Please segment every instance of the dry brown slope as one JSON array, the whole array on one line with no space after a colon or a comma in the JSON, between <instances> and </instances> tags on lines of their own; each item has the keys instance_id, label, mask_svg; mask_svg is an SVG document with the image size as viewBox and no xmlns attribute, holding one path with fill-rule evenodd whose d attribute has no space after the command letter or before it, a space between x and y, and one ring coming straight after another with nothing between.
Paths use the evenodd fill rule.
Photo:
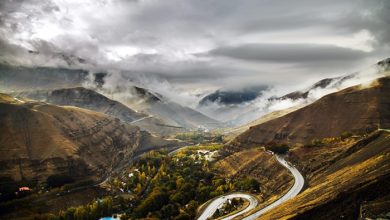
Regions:
<instances>
[{"instance_id":1,"label":"dry brown slope","mask_svg":"<svg viewBox=\"0 0 390 220\"><path fill-rule=\"evenodd\" d=\"M227 135L226 136L227 140L231 140L238 136L240 134L248 130L250 127L258 125L277 118L281 117L298 109L303 107L302 105L298 105L298 106L291 107L287 109L280 110L271 112L247 124L231 129L226 131Z\"/></svg>"},{"instance_id":2,"label":"dry brown slope","mask_svg":"<svg viewBox=\"0 0 390 220\"><path fill-rule=\"evenodd\" d=\"M316 149L303 151L301 150L294 150L292 156L297 161L301 161L300 166L307 167L311 166L310 159L314 159L314 161L322 161L323 166L315 167L306 171L309 175L307 176L309 187L296 197L267 213L258 219L358 219L361 208L364 208L366 204L375 203L388 204L390 196L390 188L388 187L390 183L390 133L381 131L349 145L339 147L340 151L334 154L329 158L319 152L326 152L327 146L323 146L324 150ZM387 206L387 213L390 209Z\"/></svg>"},{"instance_id":3,"label":"dry brown slope","mask_svg":"<svg viewBox=\"0 0 390 220\"><path fill-rule=\"evenodd\" d=\"M214 168L218 173L231 179L237 179L251 177L257 179L260 184L261 191L258 195L261 201L266 201L272 197L277 197L286 192L293 184L293 178L289 171L282 166L270 153L261 148L253 148L234 153L218 161L214 164Z\"/></svg>"},{"instance_id":4,"label":"dry brown slope","mask_svg":"<svg viewBox=\"0 0 390 220\"><path fill-rule=\"evenodd\" d=\"M268 143L272 141L278 142L301 143L307 143L316 138L334 137L339 136L342 132L347 131L357 132L366 130L368 128L390 128L390 76L376 80L370 87L359 86L351 87L341 91L325 96L312 104L281 117L252 127L247 131L237 137L233 142L233 146L239 147L246 146L254 146Z\"/></svg>"},{"instance_id":5,"label":"dry brown slope","mask_svg":"<svg viewBox=\"0 0 390 220\"><path fill-rule=\"evenodd\" d=\"M143 113L137 112L119 102L109 98L93 90L80 87L76 87L72 88L66 88L50 90L39 90L15 92L11 94L17 97L23 97L46 102L56 105L65 106L74 106L106 114L107 115L118 118L124 122L131 123L138 126L143 130L160 135L167 135L184 131L184 129L179 127L170 126L162 120Z\"/></svg>"},{"instance_id":6,"label":"dry brown slope","mask_svg":"<svg viewBox=\"0 0 390 220\"><path fill-rule=\"evenodd\" d=\"M15 180L28 179L45 180L48 176L59 173L68 174L77 178L83 178L89 175L96 177L102 177L112 169L130 160L135 153L158 147L168 146L173 143L152 136L136 127L121 122L117 119L109 117L103 114L75 107L61 107L40 102L30 101L23 102L1 93L0 100L0 144L1 148L0 161L1 177L11 178Z\"/></svg>"}]
</instances>

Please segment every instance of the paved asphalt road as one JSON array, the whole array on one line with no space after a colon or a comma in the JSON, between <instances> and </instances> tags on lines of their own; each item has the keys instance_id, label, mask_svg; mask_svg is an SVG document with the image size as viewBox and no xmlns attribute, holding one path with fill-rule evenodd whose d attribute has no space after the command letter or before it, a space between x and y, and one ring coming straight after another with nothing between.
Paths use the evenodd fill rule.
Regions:
<instances>
[{"instance_id":1,"label":"paved asphalt road","mask_svg":"<svg viewBox=\"0 0 390 220\"><path fill-rule=\"evenodd\" d=\"M282 197L266 207L260 210L249 216L244 218L244 220L252 220L257 218L268 211L278 206L284 202L294 197L299 194L299 193L302 189L304 185L304 179L300 172L294 167L288 164L282 157L278 156L276 156L276 157L280 164L281 164L287 168L293 174L295 181L293 187L283 196Z\"/></svg>"},{"instance_id":2,"label":"paved asphalt road","mask_svg":"<svg viewBox=\"0 0 390 220\"><path fill-rule=\"evenodd\" d=\"M257 218L266 212L276 207L286 201L296 196L302 189L304 185L304 179L300 172L296 168L292 166L281 157L276 154L276 158L280 164L287 168L293 174L295 181L293 187L283 196L271 204L264 208L242 219L248 220L252 220ZM252 196L248 194L242 193L235 193L220 197L213 200L206 208L197 220L205 220L213 215L218 207L222 206L222 204L226 202L227 199L238 198L242 198L247 200L251 203L247 208L233 215L232 215L222 219L226 220L230 220L255 208L258 204L257 200Z\"/></svg>"},{"instance_id":3,"label":"paved asphalt road","mask_svg":"<svg viewBox=\"0 0 390 220\"><path fill-rule=\"evenodd\" d=\"M223 196L222 196L215 199L211 202L203 212L201 216L197 219L200 220L205 220L213 215L217 209L229 199L237 198L241 198L249 201L249 206L243 210L239 212L224 219L232 219L235 217L245 213L251 210L257 206L258 202L256 198L248 194L242 193L235 193Z\"/></svg>"},{"instance_id":4,"label":"paved asphalt road","mask_svg":"<svg viewBox=\"0 0 390 220\"><path fill-rule=\"evenodd\" d=\"M142 118L141 118L133 121L128 124L132 124L146 119L154 117L152 116L147 116Z\"/></svg>"}]
</instances>

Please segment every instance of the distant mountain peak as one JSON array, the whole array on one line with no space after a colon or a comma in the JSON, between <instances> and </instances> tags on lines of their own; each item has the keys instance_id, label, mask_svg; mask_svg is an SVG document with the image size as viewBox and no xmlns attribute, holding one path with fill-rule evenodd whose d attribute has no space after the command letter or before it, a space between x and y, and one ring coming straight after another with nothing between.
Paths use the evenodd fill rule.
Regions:
<instances>
[{"instance_id":1,"label":"distant mountain peak","mask_svg":"<svg viewBox=\"0 0 390 220\"><path fill-rule=\"evenodd\" d=\"M134 89L139 97L144 99L148 101L154 102L158 102L162 101L163 97L163 96L157 93L151 92L150 90L137 86L133 86Z\"/></svg>"},{"instance_id":2,"label":"distant mountain peak","mask_svg":"<svg viewBox=\"0 0 390 220\"><path fill-rule=\"evenodd\" d=\"M389 68L390 66L390 58L387 58L382 60L378 62L377 61L377 65L384 66L385 68Z\"/></svg>"},{"instance_id":3,"label":"distant mountain peak","mask_svg":"<svg viewBox=\"0 0 390 220\"><path fill-rule=\"evenodd\" d=\"M209 103L216 103L224 105L235 105L240 104L251 101L257 98L262 92L268 88L267 86L258 86L256 87L252 87L236 90L219 89L212 93L206 96L200 100L199 105L206 105Z\"/></svg>"},{"instance_id":4,"label":"distant mountain peak","mask_svg":"<svg viewBox=\"0 0 390 220\"><path fill-rule=\"evenodd\" d=\"M270 142L293 143L308 143L317 138L337 137L344 132L350 132L354 133L381 128L388 128L390 125L390 109L388 105L390 96L386 95L390 93L390 77L385 77L374 80L369 86L360 85L349 87L340 91L326 95L313 103L281 117L254 126L239 136L235 140L240 146L265 144Z\"/></svg>"}]
</instances>

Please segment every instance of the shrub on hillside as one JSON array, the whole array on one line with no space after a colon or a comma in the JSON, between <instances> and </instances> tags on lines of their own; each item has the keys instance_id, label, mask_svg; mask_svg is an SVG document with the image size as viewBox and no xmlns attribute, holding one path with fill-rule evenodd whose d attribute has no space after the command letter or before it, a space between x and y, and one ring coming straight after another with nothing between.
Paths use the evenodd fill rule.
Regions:
<instances>
[{"instance_id":1,"label":"shrub on hillside","mask_svg":"<svg viewBox=\"0 0 390 220\"><path fill-rule=\"evenodd\" d=\"M342 138L340 139L344 139L343 140L348 138L352 136L352 133L351 133L347 131L346 131L342 133L340 137Z\"/></svg>"},{"instance_id":2,"label":"shrub on hillside","mask_svg":"<svg viewBox=\"0 0 390 220\"><path fill-rule=\"evenodd\" d=\"M284 143L281 144L277 143L272 142L268 143L266 147L265 146L266 150L269 150L277 154L285 154L289 151L289 147L288 144Z\"/></svg>"},{"instance_id":3,"label":"shrub on hillside","mask_svg":"<svg viewBox=\"0 0 390 220\"><path fill-rule=\"evenodd\" d=\"M251 191L258 192L260 189L260 185L258 181L256 179L252 178L245 178L238 181L234 184L236 189L246 191Z\"/></svg>"},{"instance_id":4,"label":"shrub on hillside","mask_svg":"<svg viewBox=\"0 0 390 220\"><path fill-rule=\"evenodd\" d=\"M74 182L74 179L70 176L66 174L56 174L48 177L46 182L49 188L50 187L59 187L64 185L67 184Z\"/></svg>"},{"instance_id":5,"label":"shrub on hillside","mask_svg":"<svg viewBox=\"0 0 390 220\"><path fill-rule=\"evenodd\" d=\"M305 145L305 147L320 147L324 145L325 144L323 140L319 139L313 139L311 142L311 143Z\"/></svg>"}]
</instances>

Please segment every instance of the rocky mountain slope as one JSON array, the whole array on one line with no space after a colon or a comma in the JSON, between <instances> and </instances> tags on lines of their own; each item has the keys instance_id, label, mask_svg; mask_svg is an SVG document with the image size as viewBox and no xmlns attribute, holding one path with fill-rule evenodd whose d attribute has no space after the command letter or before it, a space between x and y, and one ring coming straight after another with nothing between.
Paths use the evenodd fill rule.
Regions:
<instances>
[{"instance_id":1,"label":"rocky mountain slope","mask_svg":"<svg viewBox=\"0 0 390 220\"><path fill-rule=\"evenodd\" d=\"M137 87L133 87L132 92L133 95L125 98L121 101L132 108L160 118L168 124L179 127L190 129L196 129L201 128L210 129L224 126L222 123L207 116L189 107L186 107L168 99L161 95L153 92L144 88Z\"/></svg>"},{"instance_id":2,"label":"rocky mountain slope","mask_svg":"<svg viewBox=\"0 0 390 220\"><path fill-rule=\"evenodd\" d=\"M266 122L283 116L294 111L304 106L298 105L300 106L296 106L286 109L282 110L274 111L263 116L251 122L241 126L225 130L227 140L229 141L234 139L236 137L242 133L246 131L251 127L256 125L261 124Z\"/></svg>"},{"instance_id":3,"label":"rocky mountain slope","mask_svg":"<svg viewBox=\"0 0 390 220\"><path fill-rule=\"evenodd\" d=\"M236 152L216 162L213 167L216 171L227 178L232 180L251 177L257 180L261 186L260 192L256 195L259 200L263 202L268 202L268 200L273 200L287 192L293 184L294 180L290 172L277 162L277 161L273 155L260 148L251 148L253 149L248 149L238 152Z\"/></svg>"},{"instance_id":4,"label":"rocky mountain slope","mask_svg":"<svg viewBox=\"0 0 390 220\"><path fill-rule=\"evenodd\" d=\"M390 191L387 186L390 182L390 167L389 158L390 136L389 132L390 120L390 77L383 77L368 84L351 87L335 93L330 94L307 106L271 120L266 120L252 127L225 146L224 152L230 155L237 155L258 148L249 148L255 146L264 146L270 149L274 147L288 146L288 151L285 156L305 177L305 188L298 196L259 217L261 219L347 219L384 218L388 215L390 200ZM265 172L258 175L258 179L266 178L268 174ZM266 163L261 161L258 167L265 167ZM244 175L250 174L252 169L248 169ZM269 203L272 199L266 199L264 203ZM281 196L280 191L275 194Z\"/></svg>"},{"instance_id":5,"label":"rocky mountain slope","mask_svg":"<svg viewBox=\"0 0 390 220\"><path fill-rule=\"evenodd\" d=\"M157 134L168 135L173 133L182 132L186 129L211 128L220 127L223 125L218 121L213 119L191 108L183 106L159 94L148 89L133 85L131 81L125 88L130 90L124 99L117 98L114 93L104 91L104 86L106 78L108 74L103 72L90 74L88 71L80 69L55 68L43 67L32 67L14 66L6 64L0 64L0 92L9 93L24 91L45 90L56 90L70 88L80 87L87 84L97 91L101 91L108 97L114 96L116 100L120 101L129 107L145 114L154 116L136 123L142 128ZM43 93L29 94L25 95L40 100L44 98L40 95L48 96ZM80 103L86 99L79 101L79 105L88 105L92 107L91 103ZM60 104L65 101L69 100L58 100L58 97L53 97ZM96 97L96 94L84 95L84 97ZM69 90L62 90L63 93ZM126 119L130 114L126 114ZM91 89L89 92L94 93ZM60 95L61 91L56 94ZM121 115L113 115L117 117ZM122 111L122 108L117 111Z\"/></svg>"},{"instance_id":6,"label":"rocky mountain slope","mask_svg":"<svg viewBox=\"0 0 390 220\"><path fill-rule=\"evenodd\" d=\"M75 107L62 107L41 102L16 99L4 94L0 94L0 143L2 153L0 157L1 169L1 178L10 178L17 181L35 179L41 181L45 181L47 177L57 174L66 174L78 179L90 176L98 179L103 177L112 170L121 165L130 161L136 155L147 150L171 146L176 143L155 137L146 132L142 131L137 127L124 123L119 120L100 113Z\"/></svg>"},{"instance_id":7,"label":"rocky mountain slope","mask_svg":"<svg viewBox=\"0 0 390 220\"><path fill-rule=\"evenodd\" d=\"M314 138L336 137L345 132L363 132L379 128L386 128L390 127L390 91L390 77L385 77L374 81L369 85L361 85L348 88L336 93L330 94L307 106L281 117L252 127L247 131L237 137L233 142L233 146L252 146L266 144L271 142L284 143L310 143Z\"/></svg>"},{"instance_id":8,"label":"rocky mountain slope","mask_svg":"<svg viewBox=\"0 0 390 220\"><path fill-rule=\"evenodd\" d=\"M390 75L390 58L381 61L360 71L351 74L347 74L337 77L323 79L305 88L285 94L276 94L270 91L282 91L286 88L280 88L276 87L269 90L263 87L264 90L251 90L251 88L243 89L236 91L231 91L222 89L208 95L203 98L197 108L201 112L233 126L241 126L249 123L275 110L284 110L291 107L297 107L309 104L319 99L325 95L333 93L349 87L368 82L372 80Z\"/></svg>"},{"instance_id":9,"label":"rocky mountain slope","mask_svg":"<svg viewBox=\"0 0 390 220\"><path fill-rule=\"evenodd\" d=\"M184 131L184 129L176 126L171 126L162 120L144 113L134 111L134 110L119 102L111 99L93 90L81 87L69 88L50 90L36 90L11 93L17 97L23 97L46 102L57 105L66 106L74 106L100 112L110 116L116 117L125 122L138 126L142 129L158 135L167 135Z\"/></svg>"},{"instance_id":10,"label":"rocky mountain slope","mask_svg":"<svg viewBox=\"0 0 390 220\"><path fill-rule=\"evenodd\" d=\"M387 219L389 215L390 193L389 185L390 181L390 133L386 131L379 131L358 138L357 136L344 139L329 139L322 146L312 147L304 146L291 149L288 158L291 161L306 175L307 187L301 194L263 215L258 219L317 219L321 220L330 219Z\"/></svg>"}]
</instances>

